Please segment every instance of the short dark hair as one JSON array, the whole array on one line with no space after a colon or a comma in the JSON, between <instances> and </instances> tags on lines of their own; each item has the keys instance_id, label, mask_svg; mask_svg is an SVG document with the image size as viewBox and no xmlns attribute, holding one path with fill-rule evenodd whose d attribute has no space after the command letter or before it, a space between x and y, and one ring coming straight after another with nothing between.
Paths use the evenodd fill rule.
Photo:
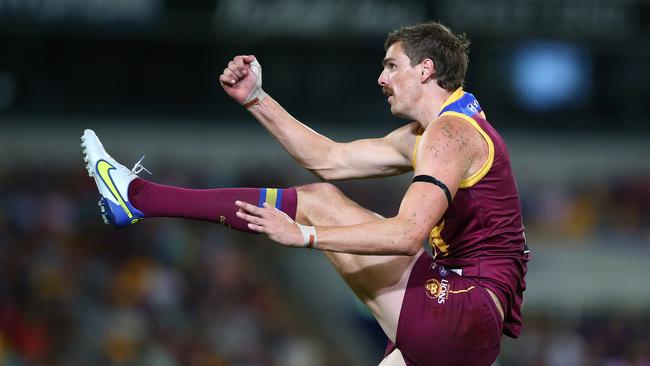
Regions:
<instances>
[{"instance_id":1,"label":"short dark hair","mask_svg":"<svg viewBox=\"0 0 650 366\"><path fill-rule=\"evenodd\" d=\"M447 27L437 22L428 22L415 25L402 27L393 31L388 35L384 46L386 50L394 43L401 42L405 53L409 58L413 67L429 57L434 63L436 72L435 78L440 87L452 91L463 86L468 64L469 41L464 33L455 34Z\"/></svg>"}]
</instances>

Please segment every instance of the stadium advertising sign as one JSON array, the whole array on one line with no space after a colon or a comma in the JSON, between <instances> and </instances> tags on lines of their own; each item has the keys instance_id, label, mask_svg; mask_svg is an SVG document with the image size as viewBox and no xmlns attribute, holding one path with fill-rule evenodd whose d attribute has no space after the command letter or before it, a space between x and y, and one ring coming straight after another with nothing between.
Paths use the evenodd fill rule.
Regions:
<instances>
[{"instance_id":1,"label":"stadium advertising sign","mask_svg":"<svg viewBox=\"0 0 650 366\"><path fill-rule=\"evenodd\" d=\"M23 26L24 22L43 23L78 23L103 24L118 23L126 25L131 24L146 24L155 20L160 16L162 7L162 0L0 0L0 18L5 25L11 24Z\"/></svg>"},{"instance_id":2,"label":"stadium advertising sign","mask_svg":"<svg viewBox=\"0 0 650 366\"><path fill-rule=\"evenodd\" d=\"M340 0L240 0L236 1L220 1L215 9L213 21L216 32L234 32L239 35L244 34L252 38L285 35L300 37L363 36L385 35L386 31L408 23L416 23L426 20L427 13L425 3L420 1L402 1L360 0L356 1Z\"/></svg>"}]
</instances>

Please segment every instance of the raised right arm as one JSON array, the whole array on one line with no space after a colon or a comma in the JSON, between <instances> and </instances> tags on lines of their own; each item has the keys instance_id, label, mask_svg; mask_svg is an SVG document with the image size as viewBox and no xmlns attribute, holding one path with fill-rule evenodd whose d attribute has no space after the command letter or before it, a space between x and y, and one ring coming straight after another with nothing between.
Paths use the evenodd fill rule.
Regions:
<instances>
[{"instance_id":1,"label":"raised right arm","mask_svg":"<svg viewBox=\"0 0 650 366\"><path fill-rule=\"evenodd\" d=\"M323 179L330 180L397 175L411 170L411 157L418 128L418 123L412 123L402 127L381 138L364 139L343 143L336 142L316 132L293 117L276 101L261 90L261 69L252 69L257 67L254 56L237 56L228 66L220 77L220 81L226 93L239 103L247 106L252 115L278 140L283 147L297 162Z\"/></svg>"}]
</instances>

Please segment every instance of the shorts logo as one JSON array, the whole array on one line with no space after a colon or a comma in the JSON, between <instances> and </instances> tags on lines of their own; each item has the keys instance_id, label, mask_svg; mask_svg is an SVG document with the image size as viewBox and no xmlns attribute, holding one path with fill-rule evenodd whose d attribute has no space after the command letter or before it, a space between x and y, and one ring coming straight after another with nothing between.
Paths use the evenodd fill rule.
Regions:
<instances>
[{"instance_id":1,"label":"shorts logo","mask_svg":"<svg viewBox=\"0 0 650 366\"><path fill-rule=\"evenodd\" d=\"M441 266L437 268L441 277L447 277L449 273L449 272L445 267Z\"/></svg>"},{"instance_id":2,"label":"shorts logo","mask_svg":"<svg viewBox=\"0 0 650 366\"><path fill-rule=\"evenodd\" d=\"M443 278L440 282L436 279L431 279L427 280L424 286L425 287L425 291L428 297L437 300L438 304L444 304L447 299L449 291L449 281Z\"/></svg>"}]
</instances>

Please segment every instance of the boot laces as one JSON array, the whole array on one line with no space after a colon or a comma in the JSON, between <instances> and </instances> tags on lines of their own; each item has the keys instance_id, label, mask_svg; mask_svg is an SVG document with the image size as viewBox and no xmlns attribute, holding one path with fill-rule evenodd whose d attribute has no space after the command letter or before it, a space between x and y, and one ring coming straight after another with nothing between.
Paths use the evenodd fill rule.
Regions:
<instances>
[{"instance_id":1,"label":"boot laces","mask_svg":"<svg viewBox=\"0 0 650 366\"><path fill-rule=\"evenodd\" d=\"M142 156L135 164L131 170L132 173L136 175L140 173L140 172L144 170L145 171L150 175L152 175L152 173L147 169L143 166L142 162L146 156L144 155L142 155Z\"/></svg>"}]
</instances>

